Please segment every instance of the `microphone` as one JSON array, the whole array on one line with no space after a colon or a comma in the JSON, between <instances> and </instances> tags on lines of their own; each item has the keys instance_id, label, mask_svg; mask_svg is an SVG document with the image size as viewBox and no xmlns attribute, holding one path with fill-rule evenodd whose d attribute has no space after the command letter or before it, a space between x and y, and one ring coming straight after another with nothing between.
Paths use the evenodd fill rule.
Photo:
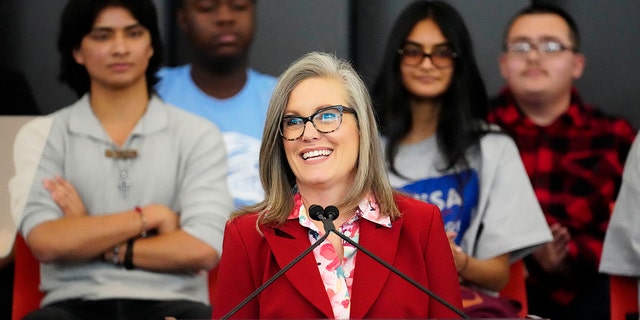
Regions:
<instances>
[{"instance_id":1,"label":"microphone","mask_svg":"<svg viewBox=\"0 0 640 320\"><path fill-rule=\"evenodd\" d=\"M325 211L320 205L312 204L309 208L309 214L313 219L313 217L317 217L321 215L324 215ZM334 220L335 220L335 218L331 219Z\"/></svg>"},{"instance_id":2,"label":"microphone","mask_svg":"<svg viewBox=\"0 0 640 320\"><path fill-rule=\"evenodd\" d=\"M279 271L253 292L242 301L234 308L220 318L223 319L228 319L243 307L250 301L259 294L292 267L301 260L314 249L324 242L324 241L331 233L327 232L321 237L317 241ZM313 204L309 208L309 215L313 217L317 217L321 215L324 217L326 211L321 206ZM336 214L333 220L337 218ZM328 222L333 225L331 221Z\"/></svg>"},{"instance_id":3,"label":"microphone","mask_svg":"<svg viewBox=\"0 0 640 320\"><path fill-rule=\"evenodd\" d=\"M333 206L329 206L324 209L318 205L311 205L309 214L312 219L318 221L322 221L326 234L328 234L332 231L336 231L333 221L336 220L339 215L338 207Z\"/></svg>"},{"instance_id":4,"label":"microphone","mask_svg":"<svg viewBox=\"0 0 640 320\"><path fill-rule=\"evenodd\" d=\"M318 213L316 208L313 215L309 214L311 218L317 221L322 221L325 229L325 236L332 232L333 232L341 238L355 247L394 273L413 285L426 294L439 302L460 316L465 319L472 319L463 312L440 297L436 294L402 272L390 264L383 260L348 237L336 229L333 222L339 215L339 211L337 207L333 206L329 206L325 208L323 213Z\"/></svg>"}]
</instances>

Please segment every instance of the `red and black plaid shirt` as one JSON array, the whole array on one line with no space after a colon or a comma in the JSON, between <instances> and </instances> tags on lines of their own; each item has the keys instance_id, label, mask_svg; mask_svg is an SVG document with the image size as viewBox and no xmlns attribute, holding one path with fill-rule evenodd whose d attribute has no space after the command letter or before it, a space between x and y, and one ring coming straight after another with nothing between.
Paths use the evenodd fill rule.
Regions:
<instances>
[{"instance_id":1,"label":"red and black plaid shirt","mask_svg":"<svg viewBox=\"0 0 640 320\"><path fill-rule=\"evenodd\" d=\"M531 261L527 261L530 273L528 283L549 291L553 300L563 304L569 303L578 291L580 282L596 277L602 250L603 242L610 215L610 210L619 190L624 163L636 131L626 120L610 117L582 102L576 90L572 91L570 108L550 125L543 127L536 125L519 110L509 89L504 89L492 103L487 120L500 126L514 138L533 187L547 220L550 225L557 222L569 229L571 236L569 247L569 266L573 277L553 277L545 274Z\"/></svg>"}]
</instances>

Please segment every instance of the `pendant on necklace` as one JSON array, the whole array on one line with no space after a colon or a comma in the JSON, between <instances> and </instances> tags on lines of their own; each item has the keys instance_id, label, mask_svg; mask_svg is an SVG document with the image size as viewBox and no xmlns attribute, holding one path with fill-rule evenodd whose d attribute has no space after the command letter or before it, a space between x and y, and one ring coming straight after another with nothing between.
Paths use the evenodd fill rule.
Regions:
<instances>
[{"instance_id":1,"label":"pendant on necklace","mask_svg":"<svg viewBox=\"0 0 640 320\"><path fill-rule=\"evenodd\" d=\"M128 178L128 171L123 169L120 173L120 181L117 186L120 192L123 199L127 198L128 192L130 190L131 186L129 183Z\"/></svg>"}]
</instances>

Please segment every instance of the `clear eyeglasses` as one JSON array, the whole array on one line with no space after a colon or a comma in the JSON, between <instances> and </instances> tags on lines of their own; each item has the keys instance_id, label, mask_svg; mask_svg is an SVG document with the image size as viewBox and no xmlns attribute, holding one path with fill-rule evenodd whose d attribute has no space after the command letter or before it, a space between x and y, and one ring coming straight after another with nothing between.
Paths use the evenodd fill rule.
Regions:
<instances>
[{"instance_id":1,"label":"clear eyeglasses","mask_svg":"<svg viewBox=\"0 0 640 320\"><path fill-rule=\"evenodd\" d=\"M512 54L516 56L525 56L533 50L537 50L540 54L549 56L556 55L561 52L566 51L574 51L573 48L558 41L554 40L549 40L543 41L537 43L533 43L528 41L520 41L508 43L506 44L505 49L507 52Z\"/></svg>"},{"instance_id":2,"label":"clear eyeglasses","mask_svg":"<svg viewBox=\"0 0 640 320\"><path fill-rule=\"evenodd\" d=\"M322 108L318 110L308 117L305 117L289 115L284 116L281 122L280 131L280 135L285 139L289 141L294 141L300 138L304 133L307 122L311 122L317 131L323 133L330 133L339 129L342 123L342 117L344 112L352 113L352 114L357 115L354 109L340 105L335 105Z\"/></svg>"},{"instance_id":3,"label":"clear eyeglasses","mask_svg":"<svg viewBox=\"0 0 640 320\"><path fill-rule=\"evenodd\" d=\"M406 43L402 48L398 50L398 54L400 54L402 64L414 66L421 64L426 56L428 57L436 68L446 68L453 65L457 55L451 46L447 44L442 44L434 46L431 53L425 53L422 46L412 43Z\"/></svg>"}]
</instances>

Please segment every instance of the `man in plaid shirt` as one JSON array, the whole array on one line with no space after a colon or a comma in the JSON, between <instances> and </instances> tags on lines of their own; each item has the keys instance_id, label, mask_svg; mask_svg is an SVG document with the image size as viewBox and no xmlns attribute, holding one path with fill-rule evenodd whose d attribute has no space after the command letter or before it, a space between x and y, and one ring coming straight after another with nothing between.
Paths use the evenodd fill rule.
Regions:
<instances>
[{"instance_id":1,"label":"man in plaid shirt","mask_svg":"<svg viewBox=\"0 0 640 320\"><path fill-rule=\"evenodd\" d=\"M525 259L529 274L527 285L530 313L550 319L609 319L608 278L597 271L611 208L619 189L624 162L636 131L627 121L610 117L584 103L572 83L582 75L585 59L579 50L580 41L577 26L571 17L563 10L549 5L535 5L519 11L507 26L504 39L504 50L500 57L500 68L507 85L493 102L488 120L499 125L514 138L519 148L522 159L554 237L552 242L543 246Z\"/></svg>"}]
</instances>

